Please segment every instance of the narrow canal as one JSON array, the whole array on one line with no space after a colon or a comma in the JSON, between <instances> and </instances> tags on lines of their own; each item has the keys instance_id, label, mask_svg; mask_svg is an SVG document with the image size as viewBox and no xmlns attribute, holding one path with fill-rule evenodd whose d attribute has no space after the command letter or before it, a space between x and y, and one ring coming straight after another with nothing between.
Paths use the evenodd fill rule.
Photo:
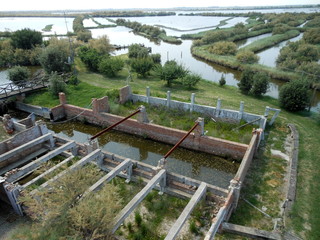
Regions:
<instances>
[{"instance_id":1,"label":"narrow canal","mask_svg":"<svg viewBox=\"0 0 320 240\"><path fill-rule=\"evenodd\" d=\"M168 170L186 176L213 184L217 186L225 188L229 186L229 182L233 177L239 167L239 163L209 154L187 150L188 149L180 148L176 149L171 156L167 158L168 162ZM101 149L129 158L143 162L151 165L156 166L159 160L170 150L172 146L117 131L111 131L98 138L99 145ZM86 143L90 137L101 130L101 128L91 125L84 124L79 122L69 122L61 124L53 124L47 121L47 126L51 131L55 132L58 136L74 140L80 143Z\"/></svg>"}]
</instances>

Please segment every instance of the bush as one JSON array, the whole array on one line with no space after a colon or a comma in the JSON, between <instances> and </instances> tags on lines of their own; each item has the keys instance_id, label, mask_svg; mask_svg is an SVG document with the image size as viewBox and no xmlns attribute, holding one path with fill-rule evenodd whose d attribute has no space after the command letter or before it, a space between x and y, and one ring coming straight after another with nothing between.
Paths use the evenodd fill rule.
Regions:
<instances>
[{"instance_id":1,"label":"bush","mask_svg":"<svg viewBox=\"0 0 320 240\"><path fill-rule=\"evenodd\" d=\"M151 54L150 56L155 64L161 64L161 54Z\"/></svg>"},{"instance_id":2,"label":"bush","mask_svg":"<svg viewBox=\"0 0 320 240\"><path fill-rule=\"evenodd\" d=\"M239 81L238 86L241 92L245 94L248 94L252 87L253 81L254 72L253 71L249 69L245 69L242 73L241 75L240 82Z\"/></svg>"},{"instance_id":3,"label":"bush","mask_svg":"<svg viewBox=\"0 0 320 240\"><path fill-rule=\"evenodd\" d=\"M129 46L128 50L128 54L129 58L144 58L148 56L149 54L148 48L144 47L139 44L133 44Z\"/></svg>"},{"instance_id":4,"label":"bush","mask_svg":"<svg viewBox=\"0 0 320 240\"><path fill-rule=\"evenodd\" d=\"M320 28L313 28L315 29L310 29L305 32L303 36L303 41L304 39L307 43L314 44L320 44Z\"/></svg>"},{"instance_id":5,"label":"bush","mask_svg":"<svg viewBox=\"0 0 320 240\"><path fill-rule=\"evenodd\" d=\"M102 73L109 77L113 77L117 75L117 74L124 66L124 62L121 58L117 57L109 57L107 58L103 58L99 64L98 70Z\"/></svg>"},{"instance_id":6,"label":"bush","mask_svg":"<svg viewBox=\"0 0 320 240\"><path fill-rule=\"evenodd\" d=\"M156 69L155 70L157 76L162 80L168 81L167 82L167 86L170 87L171 87L173 81L180 78L180 79L185 77L189 72L188 70L184 68L181 64L179 65L176 61L172 60L171 61L167 61L164 65L165 66L158 65Z\"/></svg>"},{"instance_id":7,"label":"bush","mask_svg":"<svg viewBox=\"0 0 320 240\"><path fill-rule=\"evenodd\" d=\"M71 68L69 64L68 63L68 58L69 54L67 50L62 46L60 45L51 44L43 50L39 57L39 61L41 65L48 74L50 74L53 72L69 72Z\"/></svg>"},{"instance_id":8,"label":"bush","mask_svg":"<svg viewBox=\"0 0 320 240\"><path fill-rule=\"evenodd\" d=\"M90 30L85 30L77 32L77 40L83 41L84 42L88 42L91 38L92 40L92 34Z\"/></svg>"},{"instance_id":9,"label":"bush","mask_svg":"<svg viewBox=\"0 0 320 240\"><path fill-rule=\"evenodd\" d=\"M262 73L258 72L260 73L255 73L253 76L253 82L252 87L250 91L253 95L258 96L259 96L266 93L269 87L269 84L270 78L266 73L260 72Z\"/></svg>"},{"instance_id":10,"label":"bush","mask_svg":"<svg viewBox=\"0 0 320 240\"><path fill-rule=\"evenodd\" d=\"M41 32L40 32L26 28L24 29L15 31L11 36L12 44L13 47L16 48L27 49L31 49L37 45L41 44L42 42L42 36Z\"/></svg>"},{"instance_id":11,"label":"bush","mask_svg":"<svg viewBox=\"0 0 320 240\"><path fill-rule=\"evenodd\" d=\"M72 75L69 79L68 83L72 84L73 85L77 85L81 82L80 81L76 75Z\"/></svg>"},{"instance_id":12,"label":"bush","mask_svg":"<svg viewBox=\"0 0 320 240\"><path fill-rule=\"evenodd\" d=\"M28 68L19 66L16 66L8 70L8 76L10 80L17 84L20 82L20 85L22 81L27 81L30 76L30 72Z\"/></svg>"},{"instance_id":13,"label":"bush","mask_svg":"<svg viewBox=\"0 0 320 240\"><path fill-rule=\"evenodd\" d=\"M285 84L280 88L279 97L280 106L288 110L293 112L303 110L307 107L310 101L309 88L309 83L303 80L293 80L290 82Z\"/></svg>"},{"instance_id":14,"label":"bush","mask_svg":"<svg viewBox=\"0 0 320 240\"><path fill-rule=\"evenodd\" d=\"M189 87L187 88L191 88L193 87L202 79L200 75L198 74L188 74L182 78L181 81L182 85Z\"/></svg>"},{"instance_id":15,"label":"bush","mask_svg":"<svg viewBox=\"0 0 320 240\"><path fill-rule=\"evenodd\" d=\"M146 58L141 58L131 59L130 61L130 65L133 71L145 77L147 76L149 72L154 66L155 65L151 57L144 57Z\"/></svg>"},{"instance_id":16,"label":"bush","mask_svg":"<svg viewBox=\"0 0 320 240\"><path fill-rule=\"evenodd\" d=\"M49 90L52 94L53 95L57 97L60 92L66 92L66 85L61 76L59 76L55 71L54 74L53 72L49 78Z\"/></svg>"},{"instance_id":17,"label":"bush","mask_svg":"<svg viewBox=\"0 0 320 240\"><path fill-rule=\"evenodd\" d=\"M219 84L220 86L224 86L226 84L226 80L224 75L222 73L220 80L219 79Z\"/></svg>"},{"instance_id":18,"label":"bush","mask_svg":"<svg viewBox=\"0 0 320 240\"><path fill-rule=\"evenodd\" d=\"M81 46L78 51L78 54L82 62L88 67L90 71L98 71L99 65L100 62L102 57L101 56L97 51L98 50L91 48L86 47L88 46Z\"/></svg>"},{"instance_id":19,"label":"bush","mask_svg":"<svg viewBox=\"0 0 320 240\"><path fill-rule=\"evenodd\" d=\"M217 42L212 45L209 50L211 53L219 55L235 55L237 50L237 47L235 43L226 41L219 41L221 42Z\"/></svg>"},{"instance_id":20,"label":"bush","mask_svg":"<svg viewBox=\"0 0 320 240\"><path fill-rule=\"evenodd\" d=\"M259 56L255 55L252 51L244 50L243 51L239 51L236 56L237 60L241 62L241 63L250 64L257 63L259 60Z\"/></svg>"}]
</instances>

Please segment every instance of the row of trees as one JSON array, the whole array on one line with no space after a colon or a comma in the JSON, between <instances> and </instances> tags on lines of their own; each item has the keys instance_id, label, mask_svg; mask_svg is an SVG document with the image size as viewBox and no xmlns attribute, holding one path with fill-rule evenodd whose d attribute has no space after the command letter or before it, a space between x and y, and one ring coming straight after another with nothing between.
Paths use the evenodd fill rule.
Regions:
<instances>
[{"instance_id":1,"label":"row of trees","mask_svg":"<svg viewBox=\"0 0 320 240\"><path fill-rule=\"evenodd\" d=\"M165 30L159 28L151 25L142 24L136 21L132 22L128 20L122 19L117 19L116 21L117 25L121 26L125 26L129 28L133 29L133 31L139 33L143 33L153 38L159 37L160 34L166 34Z\"/></svg>"}]
</instances>

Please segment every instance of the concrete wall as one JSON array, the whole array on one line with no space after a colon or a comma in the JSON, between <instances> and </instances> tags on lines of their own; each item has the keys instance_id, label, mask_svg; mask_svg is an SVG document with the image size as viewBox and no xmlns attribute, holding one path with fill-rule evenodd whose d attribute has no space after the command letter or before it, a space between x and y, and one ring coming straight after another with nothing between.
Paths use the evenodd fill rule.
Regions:
<instances>
[{"instance_id":1,"label":"concrete wall","mask_svg":"<svg viewBox=\"0 0 320 240\"><path fill-rule=\"evenodd\" d=\"M192 134L180 146L193 150L202 151L208 153L240 160L244 155L248 145L220 139L206 136L199 136ZM147 137L153 140L166 143L173 144L177 143L187 132L158 125L147 123L142 123L132 119L127 120L114 129L140 136ZM106 113L94 114L93 110L78 107L73 105L65 104L64 109L67 118L72 118L76 116L78 120L83 120L93 124L106 126L113 124L124 118L122 117Z\"/></svg>"},{"instance_id":2,"label":"concrete wall","mask_svg":"<svg viewBox=\"0 0 320 240\"><path fill-rule=\"evenodd\" d=\"M65 118L65 115L64 106L61 104L57 106L52 108L51 111L51 117L53 121L55 121Z\"/></svg>"},{"instance_id":3,"label":"concrete wall","mask_svg":"<svg viewBox=\"0 0 320 240\"><path fill-rule=\"evenodd\" d=\"M16 103L15 107L19 110L27 112L37 114L35 115L41 116L45 118L50 119L50 109L48 108L36 106L31 105L16 101L15 103Z\"/></svg>"},{"instance_id":4,"label":"concrete wall","mask_svg":"<svg viewBox=\"0 0 320 240\"><path fill-rule=\"evenodd\" d=\"M263 115L258 115L244 112L244 102L240 102L239 110L221 109L221 100L219 99L216 107L201 105L195 103L195 94L191 94L191 102L189 103L179 101L171 100L170 92L168 91L167 95L167 99L163 98L154 97L150 96L150 88L147 87L146 96L135 94L131 94L130 99L126 94L126 99L129 99L134 102L144 102L152 105L159 106L168 106L166 107L187 111L193 111L201 113L222 121L237 122L241 120L248 122L253 121L260 118L262 119L253 123L257 125L264 130L266 120ZM131 87L127 86L122 89L129 88ZM126 92L131 92L131 90L126 90ZM277 108L272 110L277 111ZM120 99L121 97L121 90L120 92Z\"/></svg>"}]
</instances>

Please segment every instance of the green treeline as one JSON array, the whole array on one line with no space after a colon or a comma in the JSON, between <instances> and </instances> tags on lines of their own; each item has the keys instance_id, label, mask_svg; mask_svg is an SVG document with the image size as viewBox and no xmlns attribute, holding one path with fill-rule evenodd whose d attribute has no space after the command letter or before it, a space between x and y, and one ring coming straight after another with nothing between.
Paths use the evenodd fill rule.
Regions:
<instances>
[{"instance_id":1,"label":"green treeline","mask_svg":"<svg viewBox=\"0 0 320 240\"><path fill-rule=\"evenodd\" d=\"M154 38L158 38L166 42L177 44L182 44L181 40L178 39L174 37L168 36L166 34L165 30L159 28L159 27L138 23L140 22L134 21L132 22L128 20L122 19L117 19L116 21L117 25L121 26L125 26L132 29L134 33L136 33L147 37Z\"/></svg>"}]
</instances>

